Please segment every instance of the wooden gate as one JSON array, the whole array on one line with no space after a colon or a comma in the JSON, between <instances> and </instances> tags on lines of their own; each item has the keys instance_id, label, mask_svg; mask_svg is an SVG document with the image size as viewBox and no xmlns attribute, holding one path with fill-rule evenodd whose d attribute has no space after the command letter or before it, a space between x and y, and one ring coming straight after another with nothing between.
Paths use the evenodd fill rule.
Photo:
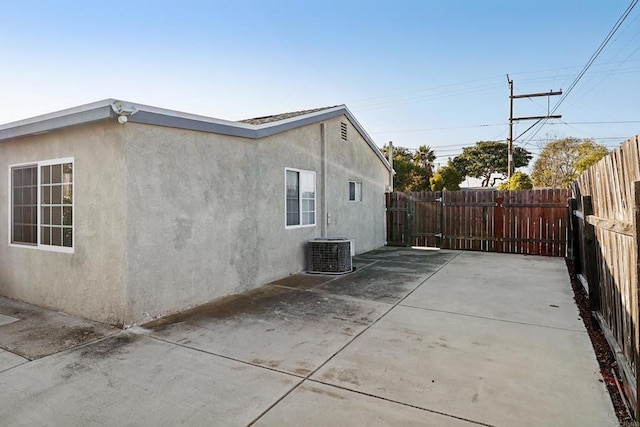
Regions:
<instances>
[{"instance_id":1,"label":"wooden gate","mask_svg":"<svg viewBox=\"0 0 640 427\"><path fill-rule=\"evenodd\" d=\"M565 256L567 236L567 201L571 196L571 191L564 189L547 190L527 190L513 191L473 190L409 193L387 193L387 245L437 247L447 249L457 249L556 256Z\"/></svg>"},{"instance_id":2,"label":"wooden gate","mask_svg":"<svg viewBox=\"0 0 640 427\"><path fill-rule=\"evenodd\" d=\"M386 194L387 228L387 244L391 246L411 246L440 247L442 208L440 198L442 192L425 192L407 193L395 192Z\"/></svg>"}]
</instances>

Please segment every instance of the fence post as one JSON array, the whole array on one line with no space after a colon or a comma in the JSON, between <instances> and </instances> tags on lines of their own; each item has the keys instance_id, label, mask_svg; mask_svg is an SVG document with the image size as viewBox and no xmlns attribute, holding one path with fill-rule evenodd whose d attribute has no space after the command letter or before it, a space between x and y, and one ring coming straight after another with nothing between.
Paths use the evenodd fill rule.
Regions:
<instances>
[{"instance_id":1,"label":"fence post","mask_svg":"<svg viewBox=\"0 0 640 427\"><path fill-rule=\"evenodd\" d=\"M393 225L392 222L393 220L391 208L391 194L393 194L389 192L385 194L385 247L388 242L392 240L392 229ZM325 215L326 217L326 212Z\"/></svg>"},{"instance_id":2,"label":"fence post","mask_svg":"<svg viewBox=\"0 0 640 427\"><path fill-rule=\"evenodd\" d=\"M575 260L574 249L574 236L575 230L573 218L573 204L576 199L570 198L567 205L567 231L566 242L567 240L565 257L573 262Z\"/></svg>"},{"instance_id":3,"label":"fence post","mask_svg":"<svg viewBox=\"0 0 640 427\"><path fill-rule=\"evenodd\" d=\"M503 253L503 207L504 197L497 197L496 202L494 214L494 231L496 238L496 253Z\"/></svg>"},{"instance_id":4,"label":"fence post","mask_svg":"<svg viewBox=\"0 0 640 427\"><path fill-rule=\"evenodd\" d=\"M407 232L407 239L406 246L411 248L413 239L412 235L413 233L414 209L414 203L413 196L409 195L407 203L407 228L406 226Z\"/></svg>"},{"instance_id":5,"label":"fence post","mask_svg":"<svg viewBox=\"0 0 640 427\"><path fill-rule=\"evenodd\" d=\"M578 204L576 198L570 198L568 201L568 213L569 215L567 224L568 226L567 247L567 258L573 261L576 274L581 272L580 260L581 260L579 236L579 225L578 218L573 212L577 210Z\"/></svg>"},{"instance_id":6,"label":"fence post","mask_svg":"<svg viewBox=\"0 0 640 427\"><path fill-rule=\"evenodd\" d=\"M599 311L600 307L600 287L597 267L596 246L595 229L593 225L588 222L588 216L593 214L592 196L582 196L583 228L583 242L582 246L585 252L585 266L584 264L585 275L588 283L590 311Z\"/></svg>"},{"instance_id":7,"label":"fence post","mask_svg":"<svg viewBox=\"0 0 640 427\"><path fill-rule=\"evenodd\" d=\"M634 223L635 229L634 236L636 251L636 267L634 273L635 277L630 282L636 286L635 293L636 300L635 305L630 308L636 312L631 314L633 323L637 322L640 316L640 296L639 292L640 288L640 181L634 181ZM635 370L636 393L635 412L636 421L640 418L640 367L636 365L640 359L640 334L639 329L636 325L634 338L635 346L634 350L636 363Z\"/></svg>"},{"instance_id":8,"label":"fence post","mask_svg":"<svg viewBox=\"0 0 640 427\"><path fill-rule=\"evenodd\" d=\"M444 216L445 212L445 198L446 190L443 189L440 193L440 211L439 209L440 214L439 223L439 248L444 250L445 242L445 232L444 228L445 220Z\"/></svg>"}]
</instances>

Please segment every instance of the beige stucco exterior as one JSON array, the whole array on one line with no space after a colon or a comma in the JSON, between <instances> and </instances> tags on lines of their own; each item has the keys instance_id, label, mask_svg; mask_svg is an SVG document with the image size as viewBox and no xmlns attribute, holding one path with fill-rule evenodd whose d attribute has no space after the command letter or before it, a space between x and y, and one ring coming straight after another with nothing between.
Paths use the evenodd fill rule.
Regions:
<instances>
[{"instance_id":1,"label":"beige stucco exterior","mask_svg":"<svg viewBox=\"0 0 640 427\"><path fill-rule=\"evenodd\" d=\"M345 115L256 139L132 122L122 125L112 120L0 143L0 168L5 171L0 181L0 200L8 200L8 171L11 164L65 157L74 157L75 212L75 253L60 253L8 245L8 226L0 228L0 294L112 324L130 325L252 288L306 269L306 241L322 236L324 224L326 237L344 237L355 240L357 253L385 245L384 193L390 171ZM316 172L316 225L308 227L285 228L285 167ZM348 202L348 180L362 182L362 202ZM340 139L341 122L348 124L348 141ZM0 209L0 224L8 224L8 209ZM326 134L326 147L323 151L323 126ZM324 174L323 157L326 161L326 180Z\"/></svg>"}]
</instances>

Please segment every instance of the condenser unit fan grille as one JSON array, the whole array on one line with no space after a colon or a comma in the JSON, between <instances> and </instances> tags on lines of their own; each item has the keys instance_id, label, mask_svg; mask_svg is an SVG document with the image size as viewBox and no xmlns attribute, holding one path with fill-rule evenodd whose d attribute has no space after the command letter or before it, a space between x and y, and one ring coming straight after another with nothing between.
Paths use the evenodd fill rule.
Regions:
<instances>
[{"instance_id":1,"label":"condenser unit fan grille","mask_svg":"<svg viewBox=\"0 0 640 427\"><path fill-rule=\"evenodd\" d=\"M337 274L343 274L352 271L351 244L350 240L342 239L317 239L309 242L309 273Z\"/></svg>"}]
</instances>

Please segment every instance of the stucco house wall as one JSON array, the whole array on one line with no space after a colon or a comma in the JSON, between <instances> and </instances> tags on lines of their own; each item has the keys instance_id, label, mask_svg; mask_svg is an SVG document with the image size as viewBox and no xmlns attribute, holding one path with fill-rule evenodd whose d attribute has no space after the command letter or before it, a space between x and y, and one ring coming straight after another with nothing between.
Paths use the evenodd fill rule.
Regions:
<instances>
[{"instance_id":1,"label":"stucco house wall","mask_svg":"<svg viewBox=\"0 0 640 427\"><path fill-rule=\"evenodd\" d=\"M384 193L390 167L348 111L340 108L277 121L277 131L270 125L248 125L199 117L141 106L140 112L119 123L116 105L103 102L78 110L82 115L90 114L91 123L67 126L67 122L82 122L85 116L51 113L64 118L61 128L40 134L47 121L37 120L18 126L0 126L0 166L6 171L14 164L58 158L74 157L74 252L62 253L7 244L0 245L0 294L119 326L139 324L156 317L181 310L231 294L238 293L306 269L306 242L318 237L344 237L355 240L357 253L384 246ZM316 172L316 225L292 228L285 226L285 168ZM362 201L349 201L349 180L362 185ZM0 200L9 200L8 172L0 179ZM0 224L9 224L8 209L0 210ZM9 227L0 227L0 238L9 243ZM348 137L342 139L345 125Z\"/></svg>"},{"instance_id":2,"label":"stucco house wall","mask_svg":"<svg viewBox=\"0 0 640 427\"><path fill-rule=\"evenodd\" d=\"M323 180L321 123L316 123L258 140L131 123L127 125L125 152L127 176L127 324L140 323L156 315L175 311L231 294L238 293L306 269L306 243L321 236L322 221L326 218L321 192ZM327 137L327 206L331 219L326 230L326 237L345 237L355 239L357 252L362 252L384 245L384 188L388 171L357 133L352 129L350 141L340 140L340 124L348 121L343 116L326 121ZM316 172L316 225L307 227L285 228L285 167ZM363 182L363 202L348 202L348 180Z\"/></svg>"},{"instance_id":3,"label":"stucco house wall","mask_svg":"<svg viewBox=\"0 0 640 427\"><path fill-rule=\"evenodd\" d=\"M328 182L328 195L329 205L328 210L331 217L331 223L328 227L330 237L345 237L355 240L356 253L364 252L383 246L385 242L385 203L384 194L388 183L389 171L376 157L359 132L355 129L351 123L343 118L334 119L327 124L328 139L333 142L328 151L329 167L327 176ZM362 189L362 201L352 202L348 200L348 181L355 181L361 183ZM347 123L347 141L343 141L340 136L340 123Z\"/></svg>"},{"instance_id":4,"label":"stucco house wall","mask_svg":"<svg viewBox=\"0 0 640 427\"><path fill-rule=\"evenodd\" d=\"M125 249L125 177L122 127L112 121L65 129L55 132L0 143L0 285L0 295L113 324L121 324L124 317ZM36 249L28 246L10 245L9 203L9 167L12 165L70 157L74 158L74 253L65 253Z\"/></svg>"}]
</instances>

